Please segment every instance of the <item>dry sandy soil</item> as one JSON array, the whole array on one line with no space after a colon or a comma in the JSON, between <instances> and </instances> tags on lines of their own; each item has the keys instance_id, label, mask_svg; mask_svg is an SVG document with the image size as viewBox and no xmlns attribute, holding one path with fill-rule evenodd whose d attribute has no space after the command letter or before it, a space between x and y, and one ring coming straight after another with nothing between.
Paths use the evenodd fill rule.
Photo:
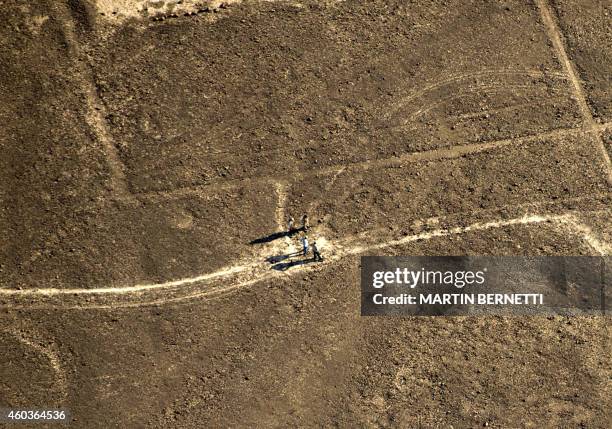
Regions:
<instances>
[{"instance_id":1,"label":"dry sandy soil","mask_svg":"<svg viewBox=\"0 0 612 429\"><path fill-rule=\"evenodd\" d=\"M244 1L240 2L69 0L34 1L2 0L0 10L0 407L69 408L77 428L355 427L390 428L443 427L607 428L611 419L612 371L609 317L564 317L364 318L359 315L359 264L361 255L599 255L612 253L612 84L611 4L604 0L386 1ZM298 248L297 238L275 237L290 214L297 218L307 211L326 261L315 264L282 257Z\"/></svg>"}]
</instances>

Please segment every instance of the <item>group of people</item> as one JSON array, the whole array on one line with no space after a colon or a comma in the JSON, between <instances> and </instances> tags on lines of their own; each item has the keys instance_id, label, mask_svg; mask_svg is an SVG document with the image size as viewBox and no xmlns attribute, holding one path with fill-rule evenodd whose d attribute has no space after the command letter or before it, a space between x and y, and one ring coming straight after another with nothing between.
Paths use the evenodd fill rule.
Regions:
<instances>
[{"instance_id":1,"label":"group of people","mask_svg":"<svg viewBox=\"0 0 612 429\"><path fill-rule=\"evenodd\" d=\"M288 220L288 229L287 234L290 236L302 230L303 234L301 238L303 253L304 258L308 255L310 248L307 234L310 229L310 224L309 219L307 214L304 214L301 219L302 223L302 227L298 229L296 227L294 218L291 215ZM313 260L316 261L323 261L321 254L315 240L312 244Z\"/></svg>"},{"instance_id":2,"label":"group of people","mask_svg":"<svg viewBox=\"0 0 612 429\"><path fill-rule=\"evenodd\" d=\"M302 215L302 226L300 229L296 228L295 221L294 219L291 215L288 220L288 235L292 235L296 233L301 230L305 233L309 231L310 227L309 219L307 214Z\"/></svg>"}]
</instances>

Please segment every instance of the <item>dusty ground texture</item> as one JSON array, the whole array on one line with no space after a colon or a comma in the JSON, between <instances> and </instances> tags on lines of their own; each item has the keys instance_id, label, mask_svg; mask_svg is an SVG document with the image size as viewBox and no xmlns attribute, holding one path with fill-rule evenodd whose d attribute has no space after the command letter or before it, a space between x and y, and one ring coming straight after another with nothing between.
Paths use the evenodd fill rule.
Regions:
<instances>
[{"instance_id":1,"label":"dusty ground texture","mask_svg":"<svg viewBox=\"0 0 612 429\"><path fill-rule=\"evenodd\" d=\"M364 254L407 255L594 255L611 253L612 152L610 6L605 0L393 1L244 1L240 2L71 0L26 2L0 1L0 361L0 407L63 407L72 411L75 427L394 427L610 427L611 368L610 318L363 318L359 316L359 257ZM307 264L283 256L298 248L297 238L277 237L289 215L297 217L309 212L315 238L322 244L325 263Z\"/></svg>"}]
</instances>

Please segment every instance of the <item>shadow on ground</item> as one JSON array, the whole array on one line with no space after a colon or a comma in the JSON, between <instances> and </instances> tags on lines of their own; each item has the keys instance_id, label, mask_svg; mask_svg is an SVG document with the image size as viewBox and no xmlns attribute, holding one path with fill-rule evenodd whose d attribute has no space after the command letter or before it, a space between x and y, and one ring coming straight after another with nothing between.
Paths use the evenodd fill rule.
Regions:
<instances>
[{"instance_id":1,"label":"shadow on ground","mask_svg":"<svg viewBox=\"0 0 612 429\"><path fill-rule=\"evenodd\" d=\"M249 242L251 245L268 243L278 239L287 237L291 237L299 232L305 230L302 228L298 229L295 229L291 231L287 231L277 232L271 234L267 236L255 239Z\"/></svg>"},{"instance_id":2,"label":"shadow on ground","mask_svg":"<svg viewBox=\"0 0 612 429\"><path fill-rule=\"evenodd\" d=\"M311 264L316 262L315 258L308 258L310 259L293 260L295 261L277 263L272 266L272 269L279 271L284 271L296 266Z\"/></svg>"}]
</instances>

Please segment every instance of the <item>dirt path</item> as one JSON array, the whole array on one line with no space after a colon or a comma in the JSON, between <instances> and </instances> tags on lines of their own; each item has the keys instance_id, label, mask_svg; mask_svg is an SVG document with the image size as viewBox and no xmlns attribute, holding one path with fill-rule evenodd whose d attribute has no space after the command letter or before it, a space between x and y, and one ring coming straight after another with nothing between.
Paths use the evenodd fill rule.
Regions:
<instances>
[{"instance_id":1,"label":"dirt path","mask_svg":"<svg viewBox=\"0 0 612 429\"><path fill-rule=\"evenodd\" d=\"M292 267L285 271L273 269L263 255L258 255L237 265L225 267L221 270L192 277L154 284L142 284L130 286L88 289L58 289L50 288L23 290L0 289L0 296L5 302L0 307L9 308L73 308L77 309L98 308L134 307L166 303L207 296L216 296L263 281L292 275L308 271L324 269L344 258L419 241L511 226L550 223L569 232L586 243L597 253L603 255L612 254L612 247L598 239L588 226L584 225L572 211L561 214L540 215L536 213L510 219L474 223L470 225L438 229L405 236L399 239L377 241L374 237L379 235L375 231L359 237L349 237L333 242L327 242L323 236L318 237L325 257L325 262L313 264L299 261ZM291 244L284 248L275 245L276 250L292 252Z\"/></svg>"},{"instance_id":2,"label":"dirt path","mask_svg":"<svg viewBox=\"0 0 612 429\"><path fill-rule=\"evenodd\" d=\"M569 77L575 98L584 121L587 127L594 131L597 131L597 124L587 103L586 95L581 81L575 67L568 56L563 41L561 32L553 17L553 13L547 0L536 0L542 19L559 61L561 63ZM600 133L598 131L596 136L602 157L606 164L608 182L612 185L612 163Z\"/></svg>"}]
</instances>

